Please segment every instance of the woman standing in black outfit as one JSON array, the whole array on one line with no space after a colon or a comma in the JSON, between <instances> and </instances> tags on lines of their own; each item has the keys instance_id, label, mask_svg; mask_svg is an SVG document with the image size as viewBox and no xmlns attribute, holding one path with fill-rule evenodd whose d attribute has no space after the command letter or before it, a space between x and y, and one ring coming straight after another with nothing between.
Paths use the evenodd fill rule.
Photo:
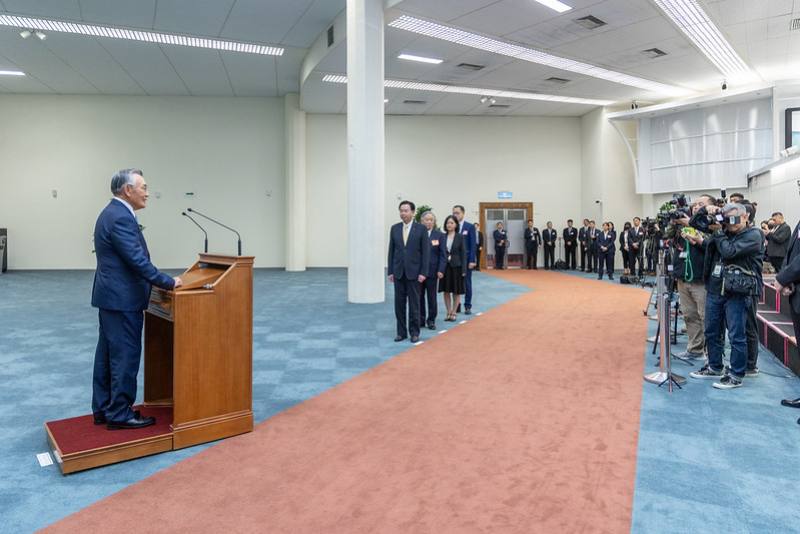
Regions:
<instances>
[{"instance_id":1,"label":"woman standing in black outfit","mask_svg":"<svg viewBox=\"0 0 800 534\"><path fill-rule=\"evenodd\" d=\"M629 275L630 273L630 267L631 263L629 258L628 235L629 231L632 226L630 222L625 222L623 230L620 234L619 238L620 250L622 257L623 267L624 273L622 274Z\"/></svg>"},{"instance_id":2,"label":"woman standing in black outfit","mask_svg":"<svg viewBox=\"0 0 800 534\"><path fill-rule=\"evenodd\" d=\"M446 218L443 226L446 236L442 245L445 249L446 262L445 272L438 275L442 278L439 285L439 292L444 293L444 300L447 311L446 321L456 321L456 313L461 297L465 292L466 249L462 237L458 232L458 221L451 215Z\"/></svg>"}]
</instances>

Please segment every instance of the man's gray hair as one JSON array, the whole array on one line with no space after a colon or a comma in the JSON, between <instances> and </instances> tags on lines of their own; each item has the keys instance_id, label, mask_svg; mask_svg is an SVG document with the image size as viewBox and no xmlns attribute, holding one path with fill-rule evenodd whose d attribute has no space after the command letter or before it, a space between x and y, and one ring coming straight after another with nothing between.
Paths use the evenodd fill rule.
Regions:
<instances>
[{"instance_id":1,"label":"man's gray hair","mask_svg":"<svg viewBox=\"0 0 800 534\"><path fill-rule=\"evenodd\" d=\"M428 211L423 212L420 217L420 221L422 221L426 216L430 215L433 217L434 221L435 224L436 220L436 217L434 213L430 210L426 210Z\"/></svg>"},{"instance_id":2,"label":"man's gray hair","mask_svg":"<svg viewBox=\"0 0 800 534\"><path fill-rule=\"evenodd\" d=\"M122 191L125 185L134 185L134 175L143 176L143 172L139 169L133 168L123 169L117 172L112 178L110 188L113 195L118 196Z\"/></svg>"},{"instance_id":3,"label":"man's gray hair","mask_svg":"<svg viewBox=\"0 0 800 534\"><path fill-rule=\"evenodd\" d=\"M747 210L742 204L736 203L726 203L722 211L724 215L729 216L731 211L735 211L737 216L743 217L747 214Z\"/></svg>"}]
</instances>

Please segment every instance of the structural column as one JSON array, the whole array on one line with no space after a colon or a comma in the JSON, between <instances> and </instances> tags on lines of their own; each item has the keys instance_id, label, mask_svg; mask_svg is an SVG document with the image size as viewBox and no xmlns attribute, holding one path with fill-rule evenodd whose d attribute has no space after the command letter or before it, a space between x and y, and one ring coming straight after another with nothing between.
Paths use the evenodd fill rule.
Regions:
<instances>
[{"instance_id":1,"label":"structural column","mask_svg":"<svg viewBox=\"0 0 800 534\"><path fill-rule=\"evenodd\" d=\"M304 271L306 267L306 222L307 218L306 181L306 113L299 108L299 95L290 93L285 96L284 106L285 138L286 219L286 258L285 262L287 271Z\"/></svg>"},{"instance_id":2,"label":"structural column","mask_svg":"<svg viewBox=\"0 0 800 534\"><path fill-rule=\"evenodd\" d=\"M347 26L347 103L348 179L348 301L355 303L380 303L385 299L384 254L387 231L384 218L384 47L383 0L347 0L346 8Z\"/></svg>"}]
</instances>

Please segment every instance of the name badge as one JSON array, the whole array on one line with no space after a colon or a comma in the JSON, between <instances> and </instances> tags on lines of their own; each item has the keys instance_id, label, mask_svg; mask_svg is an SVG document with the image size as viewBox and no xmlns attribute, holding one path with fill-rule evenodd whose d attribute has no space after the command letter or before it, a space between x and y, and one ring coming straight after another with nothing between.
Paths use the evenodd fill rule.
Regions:
<instances>
[{"instance_id":1,"label":"name badge","mask_svg":"<svg viewBox=\"0 0 800 534\"><path fill-rule=\"evenodd\" d=\"M463 230L465 231L462 231L462 235L468 235L468 231L467 230Z\"/></svg>"},{"instance_id":2,"label":"name badge","mask_svg":"<svg viewBox=\"0 0 800 534\"><path fill-rule=\"evenodd\" d=\"M722 266L721 264L717 264L714 268L712 275L716 277L720 277L722 272Z\"/></svg>"},{"instance_id":3,"label":"name badge","mask_svg":"<svg viewBox=\"0 0 800 534\"><path fill-rule=\"evenodd\" d=\"M439 240L432 240L431 243L434 246L438 246L439 244Z\"/></svg>"},{"instance_id":4,"label":"name badge","mask_svg":"<svg viewBox=\"0 0 800 534\"><path fill-rule=\"evenodd\" d=\"M684 259L686 259L688 255L687 255L686 251L684 251L679 254L679 258Z\"/></svg>"}]
</instances>

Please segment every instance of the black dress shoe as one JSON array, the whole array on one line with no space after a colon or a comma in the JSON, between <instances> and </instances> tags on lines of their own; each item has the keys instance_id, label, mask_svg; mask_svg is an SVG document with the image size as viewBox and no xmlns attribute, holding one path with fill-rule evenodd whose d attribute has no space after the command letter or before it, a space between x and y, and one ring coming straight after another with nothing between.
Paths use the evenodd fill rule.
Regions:
<instances>
[{"instance_id":1,"label":"black dress shoe","mask_svg":"<svg viewBox=\"0 0 800 534\"><path fill-rule=\"evenodd\" d=\"M399 335L394 338L395 343L396 342L399 342L404 340L405 338L406 340L406 336L401 336Z\"/></svg>"},{"instance_id":2,"label":"black dress shoe","mask_svg":"<svg viewBox=\"0 0 800 534\"><path fill-rule=\"evenodd\" d=\"M471 309L472 308L466 308L464 312L465 315L470 315L472 314Z\"/></svg>"},{"instance_id":3,"label":"black dress shoe","mask_svg":"<svg viewBox=\"0 0 800 534\"><path fill-rule=\"evenodd\" d=\"M132 417L126 421L120 422L108 422L107 427L109 430L128 429L135 429L142 428L153 425L156 421L154 417Z\"/></svg>"},{"instance_id":4,"label":"black dress shoe","mask_svg":"<svg viewBox=\"0 0 800 534\"><path fill-rule=\"evenodd\" d=\"M107 420L104 414L100 413L101 414L93 414L94 416L94 424L97 425L102 425L107 423ZM139 409L133 412L136 419L141 417Z\"/></svg>"},{"instance_id":5,"label":"black dress shoe","mask_svg":"<svg viewBox=\"0 0 800 534\"><path fill-rule=\"evenodd\" d=\"M411 343L415 343L419 342L419 338L420 339L418 335L413 335L410 337L410 341Z\"/></svg>"},{"instance_id":6,"label":"black dress shoe","mask_svg":"<svg viewBox=\"0 0 800 534\"><path fill-rule=\"evenodd\" d=\"M427 328L431 330L435 330L436 328L435 323L429 323L427 326Z\"/></svg>"},{"instance_id":7,"label":"black dress shoe","mask_svg":"<svg viewBox=\"0 0 800 534\"><path fill-rule=\"evenodd\" d=\"M781 401L781 405L783 406L795 408L800 408L800 398L798 398L793 400L785 399Z\"/></svg>"},{"instance_id":8,"label":"black dress shoe","mask_svg":"<svg viewBox=\"0 0 800 534\"><path fill-rule=\"evenodd\" d=\"M457 313L461 313L461 307L460 303L457 307L456 312Z\"/></svg>"}]
</instances>

